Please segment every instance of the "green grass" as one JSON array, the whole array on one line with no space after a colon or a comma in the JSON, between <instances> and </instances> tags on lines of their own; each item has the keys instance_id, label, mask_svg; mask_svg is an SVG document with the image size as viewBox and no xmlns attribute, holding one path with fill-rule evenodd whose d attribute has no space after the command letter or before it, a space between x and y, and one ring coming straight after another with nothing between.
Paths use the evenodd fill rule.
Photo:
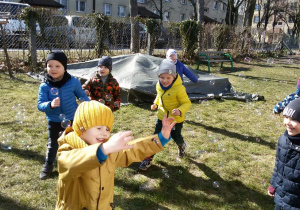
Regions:
<instances>
[{"instance_id":1,"label":"green grass","mask_svg":"<svg viewBox=\"0 0 300 210\"><path fill-rule=\"evenodd\" d=\"M156 155L152 166L147 172L140 172L136 169L140 163L134 163L128 168L117 169L115 179L115 203L118 209L248 209L274 209L273 199L266 194L274 164L277 138L283 133L282 117L272 116L272 109L274 104L283 99L287 94L295 92L299 69L296 64L289 65L282 59L280 64L269 66L263 61L248 64L242 63L234 63L235 71L231 71L227 68L221 71L216 67L212 67L212 73L222 77L227 77L234 87L234 91L259 94L265 97L265 101L257 101L248 103L234 100L212 100L201 103L193 103L187 115L183 130L183 135L188 145L187 158L177 159L177 147L172 140L163 151ZM43 181L39 180L39 175L44 159L46 149L47 133L45 115L37 110L36 105L39 82L32 79L26 75L16 74L17 79L11 80L5 73L0 73L1 113L0 127L2 136L14 136L11 152L0 149L0 209L54 209L57 198L57 168L50 179ZM144 104L139 106L130 105L122 107L115 114L115 121L113 133L131 129L136 137L153 134L156 117L156 113L149 110L151 104ZM169 178L166 178L162 172L163 167L168 170ZM213 181L219 181L220 188L213 188ZM201 65L201 69L206 71L207 67Z\"/></svg>"}]
</instances>

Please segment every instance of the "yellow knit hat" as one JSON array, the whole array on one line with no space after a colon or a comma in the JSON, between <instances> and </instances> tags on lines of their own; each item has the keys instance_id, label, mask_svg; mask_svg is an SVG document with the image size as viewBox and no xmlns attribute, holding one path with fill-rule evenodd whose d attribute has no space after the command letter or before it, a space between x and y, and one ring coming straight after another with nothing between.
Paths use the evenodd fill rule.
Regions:
<instances>
[{"instance_id":1,"label":"yellow knit hat","mask_svg":"<svg viewBox=\"0 0 300 210\"><path fill-rule=\"evenodd\" d=\"M103 125L107 126L110 130L111 132L113 124L114 118L114 117L110 108L97 101L85 101L80 104L77 109L75 113L75 114L72 127L75 133L79 136L83 133L82 132L87 130L90 128L97 126Z\"/></svg>"}]
</instances>

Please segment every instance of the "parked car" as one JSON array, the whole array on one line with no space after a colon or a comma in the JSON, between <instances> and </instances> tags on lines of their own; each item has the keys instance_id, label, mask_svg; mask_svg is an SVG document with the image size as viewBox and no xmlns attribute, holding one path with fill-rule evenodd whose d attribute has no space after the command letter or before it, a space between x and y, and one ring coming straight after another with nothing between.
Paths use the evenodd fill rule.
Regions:
<instances>
[{"instance_id":1,"label":"parked car","mask_svg":"<svg viewBox=\"0 0 300 210\"><path fill-rule=\"evenodd\" d=\"M73 45L73 41L71 35L70 28L68 24L68 20L65 16L59 15L55 15L53 16L45 17L44 24L45 22L44 31L45 32L41 31L42 36L41 37L42 40L48 48L67 48L72 46Z\"/></svg>"},{"instance_id":2,"label":"parked car","mask_svg":"<svg viewBox=\"0 0 300 210\"><path fill-rule=\"evenodd\" d=\"M5 36L6 44L8 48L17 48L21 47L26 44L26 25L24 21L18 18L19 13L25 8L31 6L28 4L17 3L11 2L0 2L0 12L7 13L8 15L8 23L2 25L4 30ZM2 47L3 42L2 39L2 33L0 33L0 46Z\"/></svg>"},{"instance_id":3,"label":"parked car","mask_svg":"<svg viewBox=\"0 0 300 210\"><path fill-rule=\"evenodd\" d=\"M95 46L96 40L96 31L94 27L93 28L93 23L91 19L87 17L71 15L67 15L69 16L65 16L68 21L68 25L70 29L70 34L72 42L72 47L87 48L92 48Z\"/></svg>"}]
</instances>

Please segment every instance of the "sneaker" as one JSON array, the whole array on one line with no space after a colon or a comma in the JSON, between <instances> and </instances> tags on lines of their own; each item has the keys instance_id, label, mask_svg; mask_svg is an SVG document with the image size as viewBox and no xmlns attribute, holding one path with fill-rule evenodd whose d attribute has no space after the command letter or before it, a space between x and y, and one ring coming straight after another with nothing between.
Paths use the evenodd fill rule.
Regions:
<instances>
[{"instance_id":1,"label":"sneaker","mask_svg":"<svg viewBox=\"0 0 300 210\"><path fill-rule=\"evenodd\" d=\"M184 143L178 146L178 157L183 158L181 157L185 156L185 152L186 146L185 141Z\"/></svg>"},{"instance_id":2,"label":"sneaker","mask_svg":"<svg viewBox=\"0 0 300 210\"><path fill-rule=\"evenodd\" d=\"M51 165L47 163L46 162L43 166L42 171L40 174L40 178L41 180L45 180L45 179L49 178L50 175L53 169L53 165Z\"/></svg>"},{"instance_id":3,"label":"sneaker","mask_svg":"<svg viewBox=\"0 0 300 210\"><path fill-rule=\"evenodd\" d=\"M148 169L152 164L152 159L148 157L144 159L141 163L139 167L140 170L144 170L144 171Z\"/></svg>"}]
</instances>

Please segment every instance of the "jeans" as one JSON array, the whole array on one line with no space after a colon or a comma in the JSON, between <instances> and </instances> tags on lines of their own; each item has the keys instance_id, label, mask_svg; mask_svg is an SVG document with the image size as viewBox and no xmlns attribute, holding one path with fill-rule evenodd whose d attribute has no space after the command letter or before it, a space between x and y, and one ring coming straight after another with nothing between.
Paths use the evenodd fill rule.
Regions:
<instances>
[{"instance_id":1,"label":"jeans","mask_svg":"<svg viewBox=\"0 0 300 210\"><path fill-rule=\"evenodd\" d=\"M48 131L48 139L47 148L46 157L45 161L50 165L53 165L55 161L58 148L58 143L57 141L59 137L59 134L60 132L65 130L61 125L61 123L56 122L48 121L48 127L47 125Z\"/></svg>"}]
</instances>

